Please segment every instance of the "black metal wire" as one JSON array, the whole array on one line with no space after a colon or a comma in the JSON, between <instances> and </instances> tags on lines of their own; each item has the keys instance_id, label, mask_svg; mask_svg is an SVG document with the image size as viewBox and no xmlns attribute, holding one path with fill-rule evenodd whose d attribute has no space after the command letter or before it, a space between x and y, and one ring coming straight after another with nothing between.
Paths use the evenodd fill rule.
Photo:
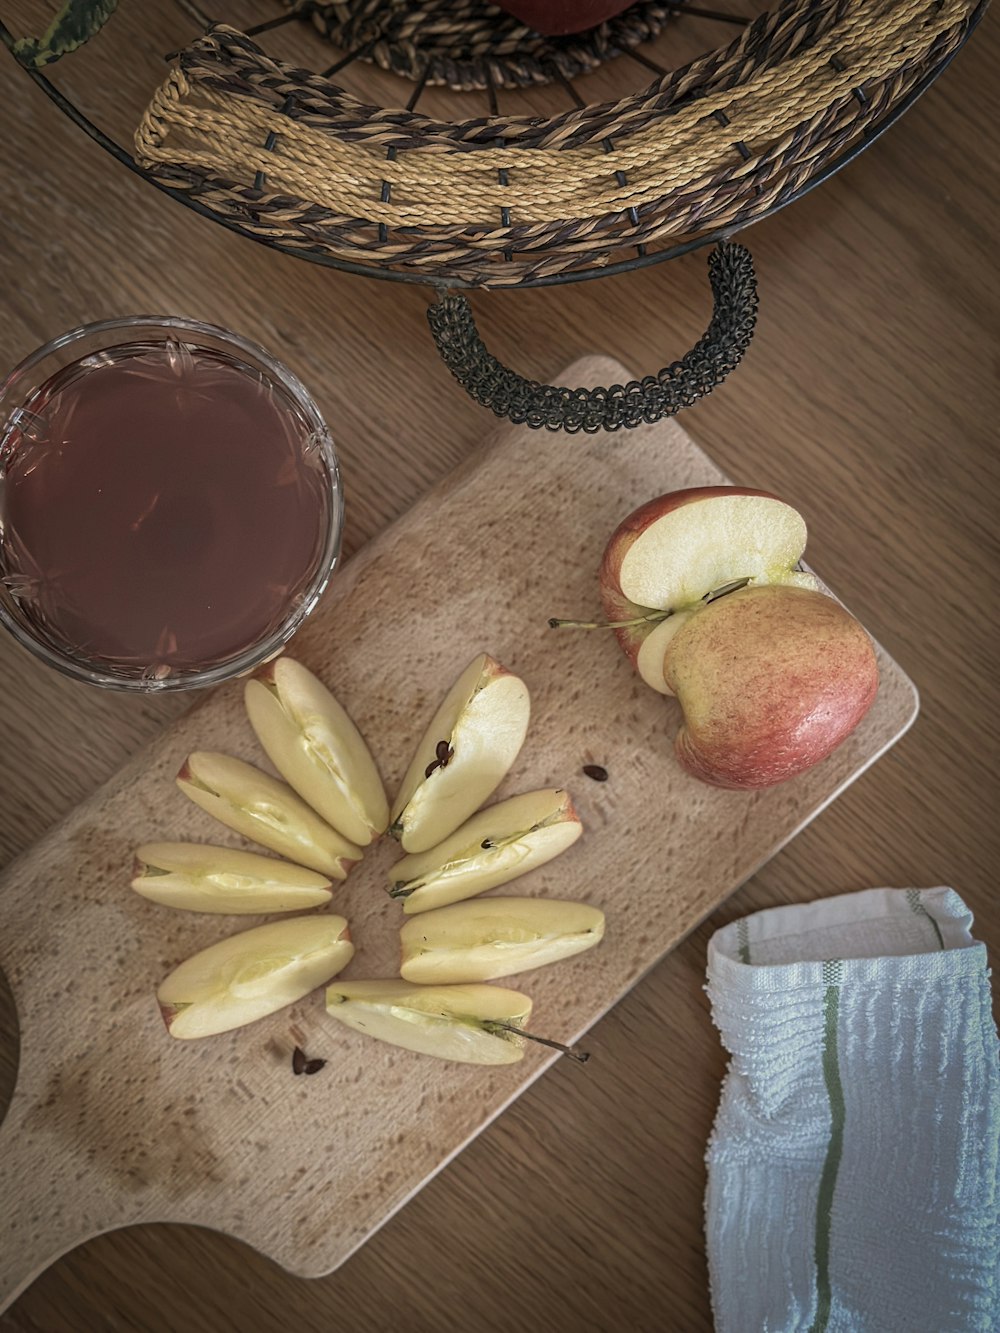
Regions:
<instances>
[{"instance_id":1,"label":"black metal wire","mask_svg":"<svg viewBox=\"0 0 1000 1333\"><path fill-rule=\"evenodd\" d=\"M574 388L541 384L527 379L498 361L483 344L466 296L447 294L428 309L428 319L439 353L463 388L477 401L500 417L534 428L590 433L634 428L675 414L713 391L741 361L753 335L758 304L754 270L749 252L741 244L723 243L709 255L709 272L714 301L713 315L705 335L684 357L642 380L608 387Z\"/></svg>"},{"instance_id":2,"label":"black metal wire","mask_svg":"<svg viewBox=\"0 0 1000 1333\"><path fill-rule=\"evenodd\" d=\"M377 42L377 38L372 38L370 41L350 52L332 65L322 71L322 77L329 78L346 68L357 59L363 58L369 54Z\"/></svg>"},{"instance_id":3,"label":"black metal wire","mask_svg":"<svg viewBox=\"0 0 1000 1333\"><path fill-rule=\"evenodd\" d=\"M405 109L410 112L414 110L415 106L425 90L430 73L431 66L429 62L425 67L411 95L406 104Z\"/></svg>"},{"instance_id":4,"label":"black metal wire","mask_svg":"<svg viewBox=\"0 0 1000 1333\"><path fill-rule=\"evenodd\" d=\"M245 29L244 34L248 38L256 36L283 26L290 21L299 17L299 11L291 10L286 13L278 16Z\"/></svg>"},{"instance_id":5,"label":"black metal wire","mask_svg":"<svg viewBox=\"0 0 1000 1333\"><path fill-rule=\"evenodd\" d=\"M753 16L747 17L731 14L721 11L700 8L682 3L668 5L679 13L681 13L714 21L742 26L746 26L753 21Z\"/></svg>"}]
</instances>

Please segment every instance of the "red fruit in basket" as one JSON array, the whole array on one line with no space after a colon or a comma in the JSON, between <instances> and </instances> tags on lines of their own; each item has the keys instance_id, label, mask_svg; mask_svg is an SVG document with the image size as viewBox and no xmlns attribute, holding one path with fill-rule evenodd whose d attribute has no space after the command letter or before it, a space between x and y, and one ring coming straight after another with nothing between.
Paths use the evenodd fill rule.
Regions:
<instances>
[{"instance_id":1,"label":"red fruit in basket","mask_svg":"<svg viewBox=\"0 0 1000 1333\"><path fill-rule=\"evenodd\" d=\"M631 0L496 0L501 8L518 18L536 32L547 35L562 35L581 31L593 27L628 8Z\"/></svg>"}]
</instances>

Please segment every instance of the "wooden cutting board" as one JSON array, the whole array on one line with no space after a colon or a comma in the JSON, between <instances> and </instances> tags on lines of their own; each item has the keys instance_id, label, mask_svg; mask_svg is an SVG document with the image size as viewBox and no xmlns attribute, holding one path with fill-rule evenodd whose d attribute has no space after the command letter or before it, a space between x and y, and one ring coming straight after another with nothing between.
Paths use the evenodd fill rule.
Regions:
<instances>
[{"instance_id":1,"label":"wooden cutting board","mask_svg":"<svg viewBox=\"0 0 1000 1333\"><path fill-rule=\"evenodd\" d=\"M193 839L242 845L177 793L172 777L191 748L217 749L261 763L235 683L208 695L12 866L0 884L0 959L17 1001L22 1045L17 1089L0 1133L0 1309L64 1251L103 1231L139 1222L176 1221L209 1226L243 1239L296 1274L318 1277L337 1266L557 1057L534 1047L518 1065L491 1070L444 1063L366 1039L326 1019L320 993L250 1028L188 1045L168 1038L156 1009L154 988L177 961L257 919L175 913L139 898L128 887L132 848L143 840ZM485 649L525 678L532 695L532 722L523 752L498 797L550 784L570 788L587 830L571 851L502 892L587 899L605 908L609 929L598 950L511 982L535 998L534 1030L574 1041L692 928L778 850L905 731L917 713L916 691L901 669L880 649L881 686L875 705L856 733L818 769L775 789L751 795L713 790L683 775L671 754L678 708L638 682L610 633L552 632L547 617L597 614L596 571L607 536L631 508L665 490L726 480L674 421L619 436L568 437L508 428L339 572L322 607L296 639L293 651L330 685L368 737L391 793L430 714L458 671ZM384 894L385 872L399 851L387 840L369 852L332 904L350 920L358 952L344 977L395 975L402 910ZM626 381L622 366L595 358L567 370L565 383ZM290 1053L296 1044L329 1063L314 1077L293 1077ZM605 765L610 778L601 785L581 774L584 763ZM580 1097L587 1097L587 1070L579 1070Z\"/></svg>"}]
</instances>

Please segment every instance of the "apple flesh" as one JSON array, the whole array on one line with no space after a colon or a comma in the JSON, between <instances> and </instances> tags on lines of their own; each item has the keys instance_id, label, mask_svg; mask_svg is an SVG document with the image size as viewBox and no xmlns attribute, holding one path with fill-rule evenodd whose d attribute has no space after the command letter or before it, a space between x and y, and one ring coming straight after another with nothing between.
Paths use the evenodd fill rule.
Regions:
<instances>
[{"instance_id":1,"label":"apple flesh","mask_svg":"<svg viewBox=\"0 0 1000 1333\"><path fill-rule=\"evenodd\" d=\"M389 818L388 803L376 765L360 732L336 698L307 668L290 658L282 657L270 663L245 685L245 703L250 722L266 754L286 782L328 823L354 844L364 847L385 831Z\"/></svg>"},{"instance_id":2,"label":"apple flesh","mask_svg":"<svg viewBox=\"0 0 1000 1333\"><path fill-rule=\"evenodd\" d=\"M554 858L575 842L582 832L582 825L567 792L557 789L547 789L519 795L500 802L472 817L439 845L426 852L407 855L390 868L390 895L403 900L404 912L411 915L466 899L505 883Z\"/></svg>"},{"instance_id":3,"label":"apple flesh","mask_svg":"<svg viewBox=\"0 0 1000 1333\"><path fill-rule=\"evenodd\" d=\"M161 984L156 994L169 1035L181 1040L213 1035L249 1024L300 1000L316 988L329 982L350 960L354 952L345 918L334 915L315 915L270 923L233 935L209 947L180 964Z\"/></svg>"},{"instance_id":4,"label":"apple flesh","mask_svg":"<svg viewBox=\"0 0 1000 1333\"><path fill-rule=\"evenodd\" d=\"M242 761L217 753L198 751L190 754L176 777L177 785L192 801L230 829L296 863L304 865L320 874L343 880L362 855L361 850L332 829L284 783Z\"/></svg>"},{"instance_id":5,"label":"apple flesh","mask_svg":"<svg viewBox=\"0 0 1000 1333\"><path fill-rule=\"evenodd\" d=\"M731 487L706 487L676 491L651 500L629 515L616 529L606 547L599 576L602 605L609 622L634 621L616 631L621 646L645 682L661 693L670 693L662 668L665 649L683 621L717 591L740 581L751 587L779 584L815 589L815 577L796 568L806 546L807 530L799 512L768 492Z\"/></svg>"},{"instance_id":6,"label":"apple flesh","mask_svg":"<svg viewBox=\"0 0 1000 1333\"><path fill-rule=\"evenodd\" d=\"M406 774L393 807L389 832L398 838L406 852L425 852L450 835L483 804L508 772L522 746L527 729L530 708L528 692L524 682L486 654L479 655L458 677L430 722Z\"/></svg>"},{"instance_id":7,"label":"apple flesh","mask_svg":"<svg viewBox=\"0 0 1000 1333\"><path fill-rule=\"evenodd\" d=\"M477 982L511 975L565 959L595 946L604 937L604 914L598 909L583 903L562 900L502 897L451 904L413 917L401 930L402 958L401 975L407 981L424 984Z\"/></svg>"},{"instance_id":8,"label":"apple flesh","mask_svg":"<svg viewBox=\"0 0 1000 1333\"><path fill-rule=\"evenodd\" d=\"M874 700L879 680L873 645L863 628L837 601L819 592L779 585L743 589L726 595L691 617L667 645L663 668L666 681L679 700L684 720L676 741L676 753L689 773L713 785L734 788L766 787L796 776L824 758L853 731Z\"/></svg>"},{"instance_id":9,"label":"apple flesh","mask_svg":"<svg viewBox=\"0 0 1000 1333\"><path fill-rule=\"evenodd\" d=\"M202 913L247 914L296 911L325 905L332 897L330 879L307 869L258 854L205 844L163 842L144 844L137 849L131 887L143 897L165 906Z\"/></svg>"},{"instance_id":10,"label":"apple flesh","mask_svg":"<svg viewBox=\"0 0 1000 1333\"><path fill-rule=\"evenodd\" d=\"M357 1031L406 1049L448 1060L485 1065L511 1064L523 1059L524 1041L508 1028L522 1027L531 1014L532 1002L528 997L511 990L485 985L451 985L421 986L397 979L333 983L326 992L327 1013Z\"/></svg>"}]
</instances>

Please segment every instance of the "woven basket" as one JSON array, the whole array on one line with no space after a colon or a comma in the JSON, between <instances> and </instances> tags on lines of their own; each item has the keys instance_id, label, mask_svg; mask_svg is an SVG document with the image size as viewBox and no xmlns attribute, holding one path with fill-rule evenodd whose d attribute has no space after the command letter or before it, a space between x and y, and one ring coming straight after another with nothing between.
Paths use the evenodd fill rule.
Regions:
<instances>
[{"instance_id":1,"label":"woven basket","mask_svg":"<svg viewBox=\"0 0 1000 1333\"><path fill-rule=\"evenodd\" d=\"M187 50L154 98L135 138L138 161L172 185L195 190L203 205L291 248L315 249L377 269L404 270L436 282L505 286L605 264L623 249L744 226L796 193L854 140L873 132L898 103L961 44L975 5L963 0L791 0L755 21L731 44L615 103L586 106L547 120L502 117L444 124L414 113L365 105L325 78L274 61L235 29L217 28Z\"/></svg>"},{"instance_id":2,"label":"woven basket","mask_svg":"<svg viewBox=\"0 0 1000 1333\"><path fill-rule=\"evenodd\" d=\"M930 83L967 38L986 0L788 0L749 23L736 39L617 101L578 106L552 118L494 115L454 122L364 103L329 78L279 62L231 26L215 26L183 52L149 105L135 136L135 162L153 181L239 232L308 258L377 276L434 283L440 297L428 313L440 351L464 387L499 414L534 425L586 430L636 425L677 410L708 392L738 363L752 335L756 308L754 275L747 251L727 238L795 198L865 146ZM524 380L492 359L479 340L467 301L452 288L538 285L611 272L671 255L711 240L720 241L709 262L716 310L707 334L688 356L641 382L599 391L558 389ZM292 12L386 68L464 87L493 86L532 82L548 73L573 90L566 77L659 31L684 0L637 5L588 37L557 40L524 56L526 29L477 0L349 0L329 5L285 0Z\"/></svg>"}]
</instances>

